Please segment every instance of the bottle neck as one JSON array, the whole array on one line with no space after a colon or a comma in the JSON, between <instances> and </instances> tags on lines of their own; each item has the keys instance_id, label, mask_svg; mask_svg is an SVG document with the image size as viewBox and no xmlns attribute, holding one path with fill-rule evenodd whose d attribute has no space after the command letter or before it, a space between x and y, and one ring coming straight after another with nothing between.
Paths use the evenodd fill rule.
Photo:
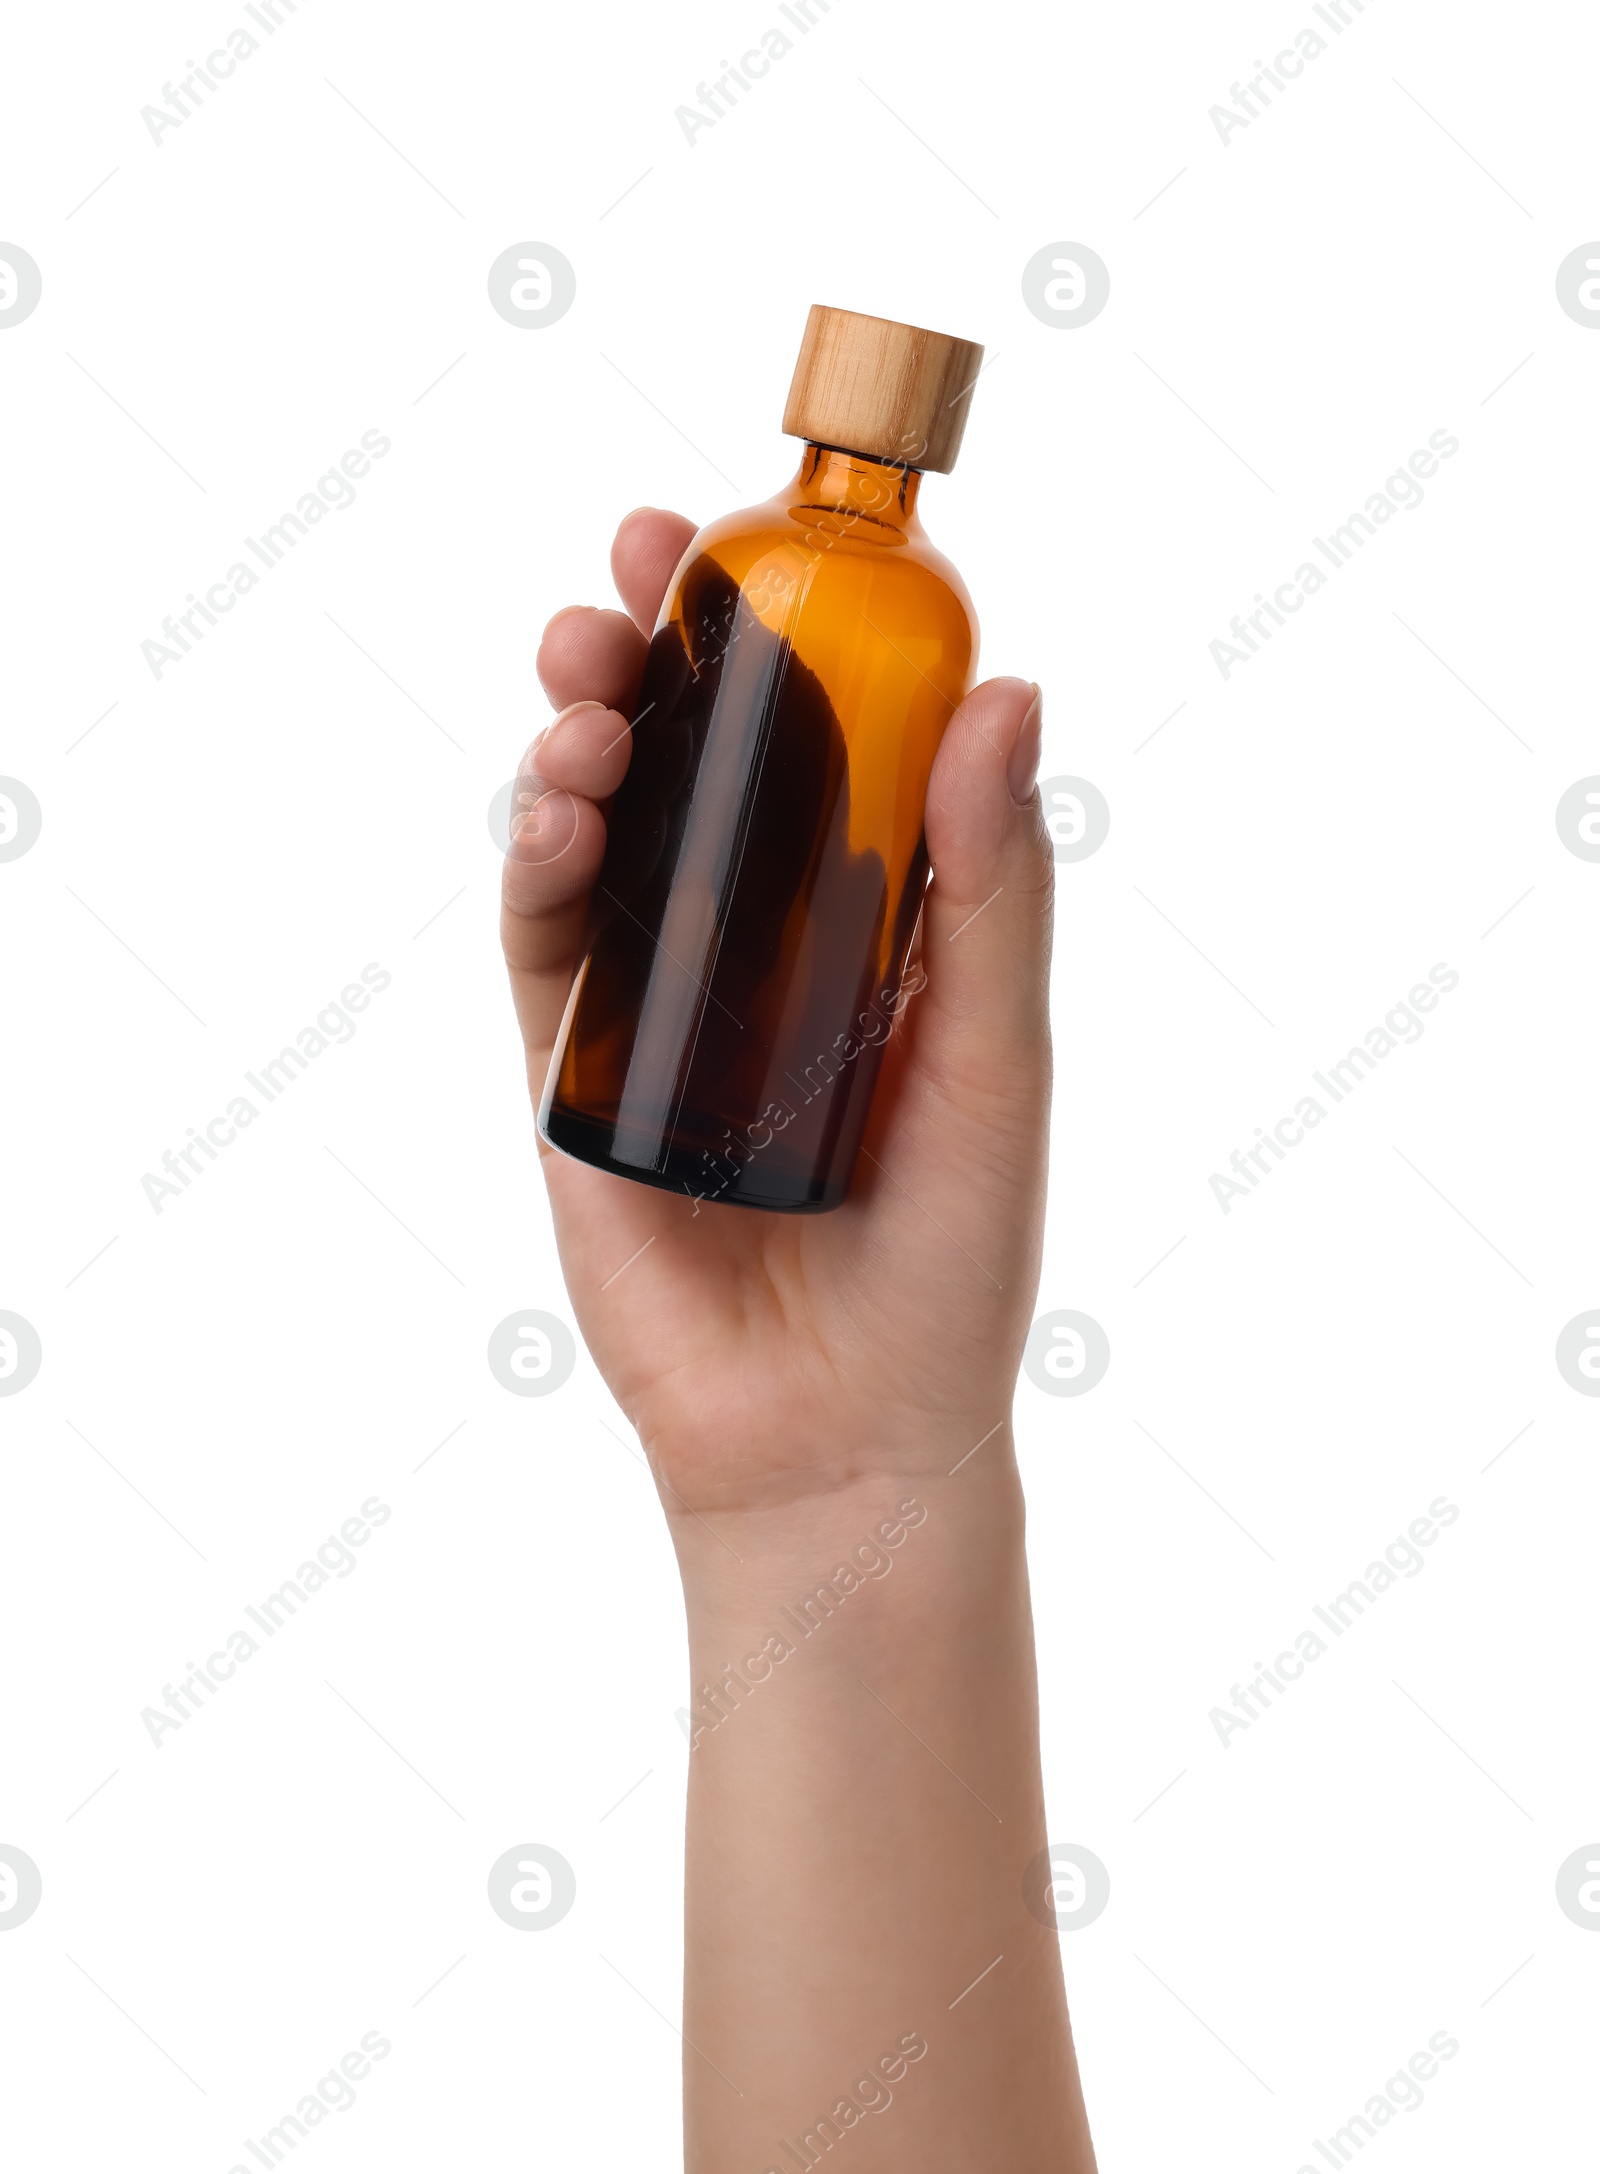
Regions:
<instances>
[{"instance_id":1,"label":"bottle neck","mask_svg":"<svg viewBox=\"0 0 1600 2174\"><path fill-rule=\"evenodd\" d=\"M849 525L868 524L879 530L910 532L918 526L915 511L922 474L914 468L807 441L791 494L791 510L820 513L829 527L836 519Z\"/></svg>"}]
</instances>

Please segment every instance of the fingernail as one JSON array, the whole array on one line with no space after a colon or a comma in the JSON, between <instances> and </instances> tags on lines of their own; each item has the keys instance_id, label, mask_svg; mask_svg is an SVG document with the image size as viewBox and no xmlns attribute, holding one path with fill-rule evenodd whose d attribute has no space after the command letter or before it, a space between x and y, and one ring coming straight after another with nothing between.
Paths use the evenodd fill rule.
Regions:
<instances>
[{"instance_id":1,"label":"fingernail","mask_svg":"<svg viewBox=\"0 0 1600 2174\"><path fill-rule=\"evenodd\" d=\"M1041 754L1042 693L1037 683L1033 683L1033 699L1019 729L1007 763L1007 782L1013 800L1022 804L1031 796L1037 776Z\"/></svg>"},{"instance_id":2,"label":"fingernail","mask_svg":"<svg viewBox=\"0 0 1600 2174\"><path fill-rule=\"evenodd\" d=\"M593 700L584 700L566 706L538 733L530 745L523 761L523 770L532 766L539 751L559 724L578 712L591 709L603 710L607 705Z\"/></svg>"}]
</instances>

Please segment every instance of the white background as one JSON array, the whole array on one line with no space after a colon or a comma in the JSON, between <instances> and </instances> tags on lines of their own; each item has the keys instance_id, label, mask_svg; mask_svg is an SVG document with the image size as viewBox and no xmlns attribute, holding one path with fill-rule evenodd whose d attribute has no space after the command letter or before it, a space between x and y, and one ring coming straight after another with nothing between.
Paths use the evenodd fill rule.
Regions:
<instances>
[{"instance_id":1,"label":"white background","mask_svg":"<svg viewBox=\"0 0 1600 2174\"><path fill-rule=\"evenodd\" d=\"M394 2050L294 2159L324 2167L675 2165L684 1670L678 1585L646 1474L588 1358L546 1403L508 1396L484 1363L493 1325L530 1305L566 1316L494 933L498 870L485 810L545 711L531 665L543 621L565 601L607 602L610 530L640 500L707 517L775 490L796 456L776 425L812 300L938 326L989 347L959 471L924 486L923 515L978 601L985 667L1044 683L1046 772L1092 779L1112 806L1109 841L1060 876L1052 1222L1040 1307L1088 1311L1110 1335L1110 1372L1081 1400L1018 1391L1041 1644L1050 1830L1110 1867L1110 1907L1062 1944L1101 2165L1293 2172L1438 2030L1461 2051L1366 2151L1389 2168L1575 2164L1600 1941L1556 1908L1556 1867L1600 1832L1595 1706L1596 1418L1552 1360L1561 1325L1600 1300L1593 1126L1600 870L1562 847L1555 801L1600 764L1594 651L1595 337L1556 306L1556 265L1599 232L1588 11L1377 0L1337 39L1302 0L1249 7L968 11L844 0L692 147L673 108L781 18L776 5L567 11L310 0L186 123L153 144L139 108L245 22L243 0L13 14L5 31L0 233L42 266L41 306L4 335L4 771L38 795L43 836L0 873L7 1112L1 1303L38 1329L43 1368L0 1412L5 1710L0 1835L42 1868L42 1907L0 1943L6 2122L30 2171L134 2165L222 2174L369 2030ZM339 1580L157 1751L139 1716L371 1495L394 1511ZM1270 1715L1222 1747L1207 1714L1441 1494L1460 1518ZM1439 961L1461 977L1425 1027L1226 1216L1207 1182ZM1223 681L1207 647L1439 429L1461 450L1258 657ZM393 440L358 492L157 682L139 648L370 429ZM157 1216L140 1183L371 960L392 984L293 1088ZM534 1840L571 1860L579 1899L559 1927L520 1935L487 1908L489 1863ZM513 329L488 308L489 262L528 239L572 260L577 303L546 330ZM1051 242L1086 243L1111 267L1110 306L1076 330L1026 311L1021 267ZM1330 49L1226 146L1207 109L1313 23Z\"/></svg>"}]
</instances>

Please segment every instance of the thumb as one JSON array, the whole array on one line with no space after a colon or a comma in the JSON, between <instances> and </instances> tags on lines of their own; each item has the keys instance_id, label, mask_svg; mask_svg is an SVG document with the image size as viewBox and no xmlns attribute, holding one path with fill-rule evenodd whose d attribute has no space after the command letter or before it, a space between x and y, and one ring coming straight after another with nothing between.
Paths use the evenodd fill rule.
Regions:
<instances>
[{"instance_id":1,"label":"thumb","mask_svg":"<svg viewBox=\"0 0 1600 2174\"><path fill-rule=\"evenodd\" d=\"M1049 971L1053 921L1054 861L1034 782L1040 758L1042 697L1037 686L1011 677L981 684L957 707L931 772L925 820L932 879L925 906L922 955L929 986L918 1006L914 1038L915 1063L934 1086L965 1110L1034 1116L1049 1084Z\"/></svg>"}]
</instances>

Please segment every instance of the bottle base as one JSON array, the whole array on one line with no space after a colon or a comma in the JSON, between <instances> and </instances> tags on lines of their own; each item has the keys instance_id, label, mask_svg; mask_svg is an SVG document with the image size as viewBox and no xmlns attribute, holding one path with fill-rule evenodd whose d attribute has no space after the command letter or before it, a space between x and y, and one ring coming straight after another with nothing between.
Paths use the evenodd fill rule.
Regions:
<instances>
[{"instance_id":1,"label":"bottle base","mask_svg":"<svg viewBox=\"0 0 1600 2174\"><path fill-rule=\"evenodd\" d=\"M781 1172L761 1170L759 1155L724 1179L709 1174L706 1154L688 1149L664 1148L658 1165L645 1167L618 1159L612 1151L614 1128L603 1122L554 1106L540 1118L539 1129L544 1140L558 1152L614 1175L708 1205L733 1205L771 1213L805 1214L826 1213L843 1204L847 1187L794 1174L787 1182Z\"/></svg>"}]
</instances>

